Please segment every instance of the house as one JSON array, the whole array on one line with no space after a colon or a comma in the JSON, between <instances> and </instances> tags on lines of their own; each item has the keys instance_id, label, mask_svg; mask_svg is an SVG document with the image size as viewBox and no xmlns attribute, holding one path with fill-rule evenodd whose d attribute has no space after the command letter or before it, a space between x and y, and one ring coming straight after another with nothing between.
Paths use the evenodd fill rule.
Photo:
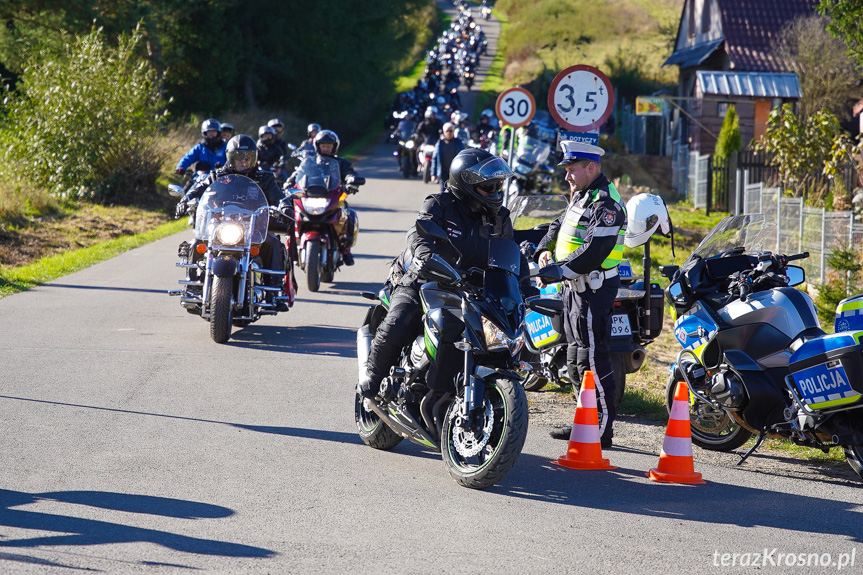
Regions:
<instances>
[{"instance_id":1,"label":"house","mask_svg":"<svg viewBox=\"0 0 863 575\"><path fill-rule=\"evenodd\" d=\"M795 103L800 97L800 86L796 74L785 73L771 52L783 27L798 18L814 15L820 0L685 0L673 53L663 64L679 66L679 83L676 97L669 100L675 107L672 129L672 146L706 154L712 152L728 106L733 103L739 117L744 148L753 139L764 133L770 110L785 103Z\"/></svg>"}]
</instances>

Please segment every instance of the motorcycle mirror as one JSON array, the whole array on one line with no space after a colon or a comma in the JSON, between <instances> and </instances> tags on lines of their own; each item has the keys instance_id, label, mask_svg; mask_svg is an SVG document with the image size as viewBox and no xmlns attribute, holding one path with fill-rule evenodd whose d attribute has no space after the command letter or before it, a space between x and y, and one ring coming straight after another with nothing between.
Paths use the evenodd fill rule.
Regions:
<instances>
[{"instance_id":1,"label":"motorcycle mirror","mask_svg":"<svg viewBox=\"0 0 863 575\"><path fill-rule=\"evenodd\" d=\"M376 301L379 299L377 294L373 292L366 291L362 291L360 295L364 298L369 300Z\"/></svg>"},{"instance_id":2,"label":"motorcycle mirror","mask_svg":"<svg viewBox=\"0 0 863 575\"><path fill-rule=\"evenodd\" d=\"M789 279L788 286L795 286L804 283L805 279L805 272L803 268L798 266L787 266L786 269L785 274Z\"/></svg>"},{"instance_id":3,"label":"motorcycle mirror","mask_svg":"<svg viewBox=\"0 0 863 575\"><path fill-rule=\"evenodd\" d=\"M442 241L446 243L450 243L449 237L446 234L442 228L432 221L423 219L417 220L415 225L417 232L421 237L436 240Z\"/></svg>"},{"instance_id":4,"label":"motorcycle mirror","mask_svg":"<svg viewBox=\"0 0 863 575\"><path fill-rule=\"evenodd\" d=\"M290 150L296 150L297 148L297 146L291 143L288 143L287 145Z\"/></svg>"},{"instance_id":5,"label":"motorcycle mirror","mask_svg":"<svg viewBox=\"0 0 863 575\"><path fill-rule=\"evenodd\" d=\"M559 282L563 280L563 274L561 266L551 265L530 272L532 277L539 277L545 283L549 284Z\"/></svg>"},{"instance_id":6,"label":"motorcycle mirror","mask_svg":"<svg viewBox=\"0 0 863 575\"><path fill-rule=\"evenodd\" d=\"M678 270L680 266L674 265L662 265L664 266L659 266L659 270L662 275L670 280Z\"/></svg>"},{"instance_id":7,"label":"motorcycle mirror","mask_svg":"<svg viewBox=\"0 0 863 575\"><path fill-rule=\"evenodd\" d=\"M184 195L182 191L183 187L176 184L168 184L168 190L169 194L173 197L183 197Z\"/></svg>"},{"instance_id":8,"label":"motorcycle mirror","mask_svg":"<svg viewBox=\"0 0 863 575\"><path fill-rule=\"evenodd\" d=\"M679 281L674 283L670 284L668 288L668 292L674 301L684 301L685 297L682 286Z\"/></svg>"}]
</instances>

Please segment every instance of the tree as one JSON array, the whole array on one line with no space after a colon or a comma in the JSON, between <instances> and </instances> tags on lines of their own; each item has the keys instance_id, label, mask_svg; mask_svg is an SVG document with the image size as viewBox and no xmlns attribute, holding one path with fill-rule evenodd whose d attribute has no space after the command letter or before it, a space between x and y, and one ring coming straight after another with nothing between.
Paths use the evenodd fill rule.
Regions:
<instances>
[{"instance_id":1,"label":"tree","mask_svg":"<svg viewBox=\"0 0 863 575\"><path fill-rule=\"evenodd\" d=\"M821 14L830 17L830 23L827 28L832 33L844 41L849 54L857 61L858 67L863 68L863 27L859 26L863 18L863 0L821 0L818 10Z\"/></svg>"},{"instance_id":2,"label":"tree","mask_svg":"<svg viewBox=\"0 0 863 575\"><path fill-rule=\"evenodd\" d=\"M801 117L806 118L824 108L842 120L850 119L852 104L863 95L863 90L860 86L863 76L855 70L855 62L848 54L841 39L835 37L827 30L830 20L823 16L815 15L796 19L782 29L774 55L782 64L785 69L797 73L800 83L802 96L799 102Z\"/></svg>"},{"instance_id":3,"label":"tree","mask_svg":"<svg viewBox=\"0 0 863 575\"><path fill-rule=\"evenodd\" d=\"M829 111L821 110L802 120L796 116L790 103L779 108L774 108L769 115L767 133L754 145L756 151L769 153L771 163L779 168L781 184L784 191L794 196L803 196L813 204L823 203L828 193L828 189L816 187L818 173L834 178L838 177L840 164L854 163L854 155L861 152L861 142L855 143L841 127L837 118Z\"/></svg>"}]
</instances>

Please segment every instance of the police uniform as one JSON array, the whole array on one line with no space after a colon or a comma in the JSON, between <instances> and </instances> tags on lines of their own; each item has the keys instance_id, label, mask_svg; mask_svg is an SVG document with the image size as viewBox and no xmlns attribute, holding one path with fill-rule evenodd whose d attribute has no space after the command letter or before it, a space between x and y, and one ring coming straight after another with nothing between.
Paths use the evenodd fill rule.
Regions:
<instances>
[{"instance_id":1,"label":"police uniform","mask_svg":"<svg viewBox=\"0 0 863 575\"><path fill-rule=\"evenodd\" d=\"M617 266L623 259L624 236L626 231L626 210L620 196L613 184L601 173L583 190L574 192L565 214L552 222L546 235L537 247L536 257L545 250L553 252L553 265L561 266L564 278L562 296L564 307L564 328L568 343L567 362L570 377L581 380L585 371L592 371L595 377L598 405L603 414L600 430L602 446L611 446L612 424L616 415L614 401L616 384L610 359L613 306L620 283ZM598 163L604 151L596 146L566 141L561 144L564 151L564 160L558 165L564 165L582 160L591 160Z\"/></svg>"}]
</instances>

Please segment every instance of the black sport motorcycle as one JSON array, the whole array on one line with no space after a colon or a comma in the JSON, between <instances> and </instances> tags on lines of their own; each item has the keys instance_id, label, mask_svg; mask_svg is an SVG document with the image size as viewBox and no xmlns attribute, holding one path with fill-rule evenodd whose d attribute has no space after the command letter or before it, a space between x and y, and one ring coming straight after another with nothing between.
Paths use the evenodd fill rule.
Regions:
<instances>
[{"instance_id":1,"label":"black sport motorcycle","mask_svg":"<svg viewBox=\"0 0 863 575\"><path fill-rule=\"evenodd\" d=\"M863 478L863 316L854 312L863 307L860 297L840 302L836 322L837 333L828 335L821 329L813 303L807 294L792 287L806 281L803 269L788 262L808 257L808 253L787 256L769 251L776 244L777 228L769 217L757 214L724 218L681 266L661 266L661 273L671 280L665 296L676 311L675 336L683 348L666 386L669 411L677 381L686 381L689 387L692 442L705 449L727 451L740 447L755 433L758 441L739 460L741 464L768 436L787 438L797 444L824 450L840 446L853 470Z\"/></svg>"},{"instance_id":2,"label":"black sport motorcycle","mask_svg":"<svg viewBox=\"0 0 863 575\"><path fill-rule=\"evenodd\" d=\"M421 287L424 333L403 348L399 363L383 381L375 399L366 399L356 392L355 417L360 437L367 446L384 450L391 449L405 438L415 443L441 452L445 466L455 481L466 488L485 489L500 481L515 464L525 441L528 422L528 406L518 373L520 367L516 358L523 341L521 330L525 310L518 284L520 257L518 246L509 240L492 237L488 257L489 266L486 271L474 270L462 274L436 254L427 261L422 272L428 282ZM455 342L455 347L464 353L463 367L454 384L453 392L429 389L425 381L429 370L439 359L439 347L446 342ZM378 295L366 292L363 296L381 302L370 307L363 325L357 332L359 378L365 378L370 342L389 305L390 290L387 284ZM449 243L446 233L434 223L419 220L416 225L420 236Z\"/></svg>"}]
</instances>

